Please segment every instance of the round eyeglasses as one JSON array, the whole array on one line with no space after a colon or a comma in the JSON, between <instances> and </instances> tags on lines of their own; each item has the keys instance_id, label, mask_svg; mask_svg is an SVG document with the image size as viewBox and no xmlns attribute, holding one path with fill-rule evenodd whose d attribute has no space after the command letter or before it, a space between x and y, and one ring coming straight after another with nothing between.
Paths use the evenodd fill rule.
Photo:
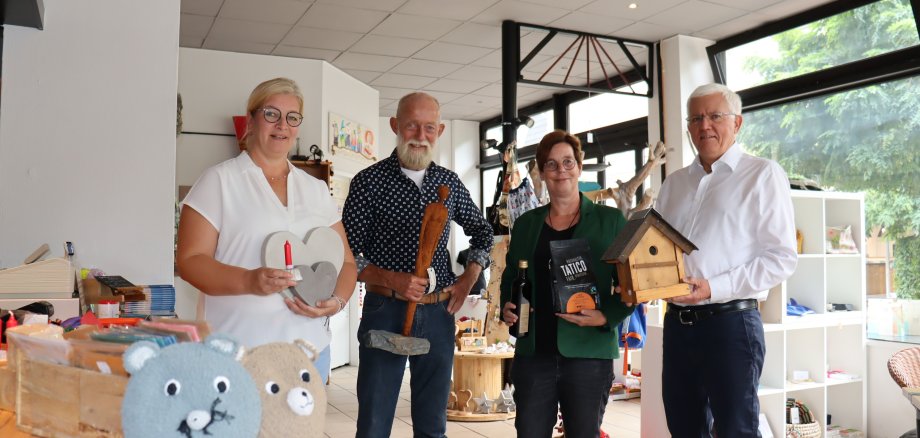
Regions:
<instances>
[{"instance_id":1,"label":"round eyeglasses","mask_svg":"<svg viewBox=\"0 0 920 438\"><path fill-rule=\"evenodd\" d=\"M564 158L561 164L561 167L566 170L570 170L574 169L577 163L575 159L571 158ZM544 169L550 171L558 171L560 166L559 163L553 160L548 160L543 165Z\"/></svg>"},{"instance_id":2,"label":"round eyeglasses","mask_svg":"<svg viewBox=\"0 0 920 438\"><path fill-rule=\"evenodd\" d=\"M265 120L270 123L276 123L281 119L282 113L279 109L272 107L264 107L254 110L262 113ZM297 127L303 122L303 115L295 111L291 111L286 114L285 119L287 123L290 127Z\"/></svg>"},{"instance_id":3,"label":"round eyeglasses","mask_svg":"<svg viewBox=\"0 0 920 438\"><path fill-rule=\"evenodd\" d=\"M700 125L704 119L708 119L712 124L717 124L722 122L728 119L728 117L735 116L737 115L733 113L716 112L714 113L701 115L691 116L686 119L688 125L693 126Z\"/></svg>"}]
</instances>

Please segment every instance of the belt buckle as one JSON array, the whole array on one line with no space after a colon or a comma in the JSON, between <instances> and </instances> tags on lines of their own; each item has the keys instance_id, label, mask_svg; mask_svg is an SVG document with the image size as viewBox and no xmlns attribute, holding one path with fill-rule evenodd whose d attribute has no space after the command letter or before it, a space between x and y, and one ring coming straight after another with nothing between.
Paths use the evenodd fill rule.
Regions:
<instances>
[{"instance_id":1,"label":"belt buckle","mask_svg":"<svg viewBox=\"0 0 920 438\"><path fill-rule=\"evenodd\" d=\"M696 314L689 309L678 310L678 316L679 322L683 325L693 325L698 319ZM688 317L685 319L685 315Z\"/></svg>"}]
</instances>

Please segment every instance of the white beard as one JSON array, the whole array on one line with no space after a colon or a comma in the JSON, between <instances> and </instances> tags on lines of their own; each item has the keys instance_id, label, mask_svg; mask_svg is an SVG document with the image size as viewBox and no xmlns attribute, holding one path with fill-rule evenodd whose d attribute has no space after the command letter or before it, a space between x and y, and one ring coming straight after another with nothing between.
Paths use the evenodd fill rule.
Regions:
<instances>
[{"instance_id":1,"label":"white beard","mask_svg":"<svg viewBox=\"0 0 920 438\"><path fill-rule=\"evenodd\" d=\"M426 140L404 140L398 136L397 155L402 165L407 168L415 170L421 170L427 168L433 160L435 144L432 144ZM424 151L419 151L409 146L417 146L420 145L426 147Z\"/></svg>"}]
</instances>

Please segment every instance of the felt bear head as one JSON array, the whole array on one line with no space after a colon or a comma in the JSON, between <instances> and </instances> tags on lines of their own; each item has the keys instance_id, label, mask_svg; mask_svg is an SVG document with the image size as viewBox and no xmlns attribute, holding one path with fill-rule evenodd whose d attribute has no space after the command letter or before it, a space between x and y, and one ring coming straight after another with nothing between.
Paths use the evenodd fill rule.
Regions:
<instances>
[{"instance_id":1,"label":"felt bear head","mask_svg":"<svg viewBox=\"0 0 920 438\"><path fill-rule=\"evenodd\" d=\"M255 381L260 393L263 409L262 427L260 437L267 438L294 436L295 430L298 437L323 437L326 406L325 388L314 362L319 355L311 343L299 339L291 343L277 343L265 344L254 348L245 355L242 362Z\"/></svg>"},{"instance_id":2,"label":"felt bear head","mask_svg":"<svg viewBox=\"0 0 920 438\"><path fill-rule=\"evenodd\" d=\"M162 348L153 342L141 341L132 345L123 355L125 369L131 374L122 404L122 427L126 438L189 438L202 437L243 438L256 437L259 433L262 411L260 398L254 382L240 361L244 348L228 337L217 334L208 337L203 343L179 343Z\"/></svg>"}]
</instances>

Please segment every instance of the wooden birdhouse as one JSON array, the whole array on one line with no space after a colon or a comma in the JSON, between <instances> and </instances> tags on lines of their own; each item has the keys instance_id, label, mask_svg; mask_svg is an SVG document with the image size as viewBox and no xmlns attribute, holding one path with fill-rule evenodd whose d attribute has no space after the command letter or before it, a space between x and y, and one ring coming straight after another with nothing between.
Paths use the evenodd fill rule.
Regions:
<instances>
[{"instance_id":1,"label":"wooden birdhouse","mask_svg":"<svg viewBox=\"0 0 920 438\"><path fill-rule=\"evenodd\" d=\"M690 285L680 282L684 275L684 253L688 254L698 248L663 219L653 208L635 212L602 257L603 261L616 265L621 292L621 299L625 302L636 303L690 294Z\"/></svg>"}]
</instances>

